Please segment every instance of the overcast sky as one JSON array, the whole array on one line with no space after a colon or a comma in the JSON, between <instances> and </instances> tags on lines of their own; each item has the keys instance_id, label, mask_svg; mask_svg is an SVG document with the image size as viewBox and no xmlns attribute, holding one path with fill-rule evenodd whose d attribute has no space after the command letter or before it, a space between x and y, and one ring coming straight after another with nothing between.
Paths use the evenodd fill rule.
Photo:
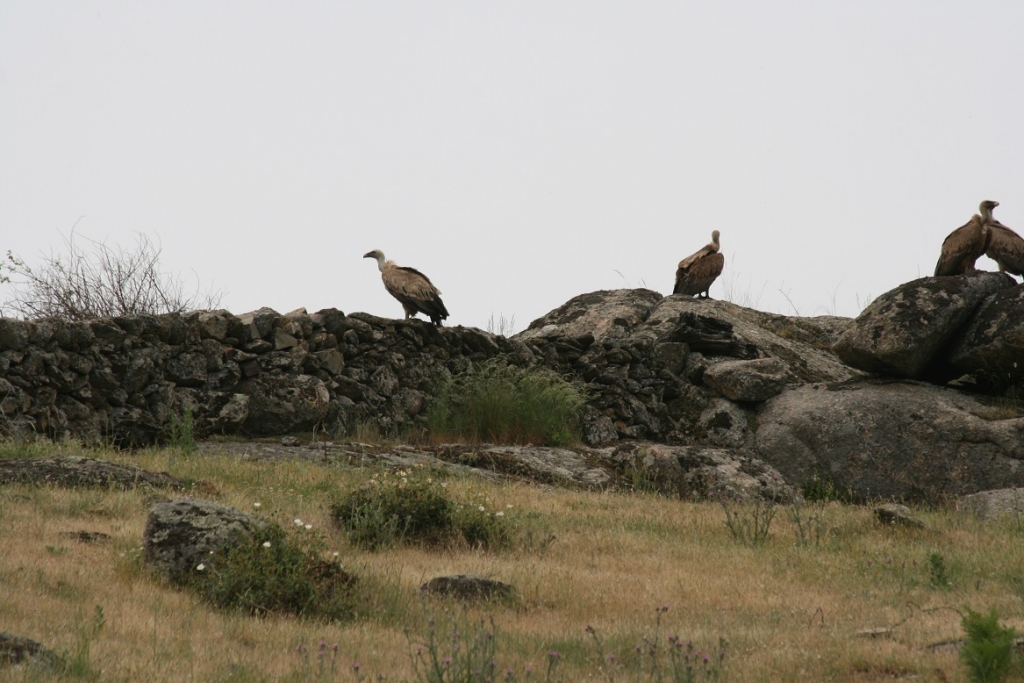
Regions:
<instances>
[{"instance_id":1,"label":"overcast sky","mask_svg":"<svg viewBox=\"0 0 1024 683\"><path fill-rule=\"evenodd\" d=\"M402 308L383 289L370 249L427 274L442 291L452 324L485 327L490 317L515 317L516 330L582 292L641 286L670 294L676 265L719 229L727 266L710 294L776 313L856 315L865 301L905 281L932 273L943 237L969 219L983 198L1001 202L995 217L1024 233L1024 2L869 1L631 2L578 1L358 2L0 0L0 247L35 263L70 231L111 244L133 245L137 231L161 241L165 269L224 292L222 306L238 314L266 305L277 310L336 308L401 318ZM997 269L984 257L978 268Z\"/></svg>"}]
</instances>

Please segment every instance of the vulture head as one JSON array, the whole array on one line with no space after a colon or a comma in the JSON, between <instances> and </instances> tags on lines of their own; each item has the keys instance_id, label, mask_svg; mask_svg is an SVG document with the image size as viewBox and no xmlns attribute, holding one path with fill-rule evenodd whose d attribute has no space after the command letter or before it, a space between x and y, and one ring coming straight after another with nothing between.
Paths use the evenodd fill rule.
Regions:
<instances>
[{"instance_id":1,"label":"vulture head","mask_svg":"<svg viewBox=\"0 0 1024 683\"><path fill-rule=\"evenodd\" d=\"M995 207L999 206L999 202L991 200L983 200L979 206L979 210L983 218L990 219L993 211Z\"/></svg>"},{"instance_id":2,"label":"vulture head","mask_svg":"<svg viewBox=\"0 0 1024 683\"><path fill-rule=\"evenodd\" d=\"M365 254L363 258L373 258L377 261L379 269L382 269L386 259L382 251L380 250L373 250Z\"/></svg>"}]
</instances>

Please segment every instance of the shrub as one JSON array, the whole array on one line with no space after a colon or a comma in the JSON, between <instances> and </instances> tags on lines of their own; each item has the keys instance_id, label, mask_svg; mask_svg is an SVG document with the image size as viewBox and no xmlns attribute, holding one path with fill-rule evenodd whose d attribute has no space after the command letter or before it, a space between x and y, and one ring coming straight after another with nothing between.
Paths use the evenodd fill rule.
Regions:
<instances>
[{"instance_id":1,"label":"shrub","mask_svg":"<svg viewBox=\"0 0 1024 683\"><path fill-rule=\"evenodd\" d=\"M348 618L352 612L350 590L356 578L345 571L336 559L328 561L321 558L323 542L316 533L305 533L292 537L276 524L269 524L219 557L211 556L210 560L198 566L188 580L205 599L221 608L240 610L250 614L285 613L334 620Z\"/></svg>"},{"instance_id":2,"label":"shrub","mask_svg":"<svg viewBox=\"0 0 1024 683\"><path fill-rule=\"evenodd\" d=\"M457 503L450 499L445 490L446 485L421 472L403 470L396 473L383 473L375 475L362 486L349 493L343 500L331 506L332 518L339 527L347 532L351 542L363 548L378 549L405 543L415 543L432 546L463 542L472 546L490 548L505 546L512 541L504 511L490 511L481 502Z\"/></svg>"},{"instance_id":3,"label":"shrub","mask_svg":"<svg viewBox=\"0 0 1024 683\"><path fill-rule=\"evenodd\" d=\"M994 608L986 615L968 609L967 613L962 619L962 624L968 640L960 649L960 658L968 667L970 680L979 683L992 683L1003 680L1011 663L1011 658L1016 634L1013 628L999 626L998 614Z\"/></svg>"},{"instance_id":4,"label":"shrub","mask_svg":"<svg viewBox=\"0 0 1024 683\"><path fill-rule=\"evenodd\" d=\"M182 312L200 307L215 308L220 302L220 293L186 294L184 285L180 279L160 270L159 261L161 248L144 235L139 234L135 249L113 248L102 242L86 239L92 246L91 254L79 245L73 229L68 237L63 237L66 254L49 254L38 269L28 266L23 259L7 252L7 270L21 280L12 283L15 289L12 297L7 303L14 312L26 318L56 317L68 320L80 320L101 317Z\"/></svg>"},{"instance_id":5,"label":"shrub","mask_svg":"<svg viewBox=\"0 0 1024 683\"><path fill-rule=\"evenodd\" d=\"M952 588L947 569L944 557L941 553L930 553L928 560L930 579L930 583L933 588L947 590Z\"/></svg>"},{"instance_id":6,"label":"shrub","mask_svg":"<svg viewBox=\"0 0 1024 683\"><path fill-rule=\"evenodd\" d=\"M174 446L186 454L192 454L198 450L194 435L194 418L191 406L185 406L181 419L173 412L170 417L170 445Z\"/></svg>"},{"instance_id":7,"label":"shrub","mask_svg":"<svg viewBox=\"0 0 1024 683\"><path fill-rule=\"evenodd\" d=\"M551 445L565 445L579 441L581 412L586 403L584 392L550 370L538 368L521 368L498 363L489 363L448 380L439 387L437 397L428 413L428 430L434 439L455 438L475 442Z\"/></svg>"}]
</instances>

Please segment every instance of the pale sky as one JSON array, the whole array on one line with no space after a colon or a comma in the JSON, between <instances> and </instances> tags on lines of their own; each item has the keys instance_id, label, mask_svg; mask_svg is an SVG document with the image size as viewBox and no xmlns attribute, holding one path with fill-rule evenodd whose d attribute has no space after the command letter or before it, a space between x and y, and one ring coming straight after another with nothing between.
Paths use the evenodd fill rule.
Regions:
<instances>
[{"instance_id":1,"label":"pale sky","mask_svg":"<svg viewBox=\"0 0 1024 683\"><path fill-rule=\"evenodd\" d=\"M402 307L384 291L370 249L425 272L442 291L452 324L485 327L490 317L515 317L516 331L573 296L594 290L641 286L670 294L676 265L719 229L727 266L710 294L777 313L856 315L865 301L905 281L932 273L943 237L969 219L983 198L1001 202L995 217L1024 233L1024 2L873 1L627 2L582 1L354 2L0 0L0 247L36 263L78 222L77 235L131 246L138 231L161 241L165 269L224 291L223 306L238 314L266 305L283 313L301 307L402 317ZM978 268L997 269L983 257Z\"/></svg>"}]
</instances>

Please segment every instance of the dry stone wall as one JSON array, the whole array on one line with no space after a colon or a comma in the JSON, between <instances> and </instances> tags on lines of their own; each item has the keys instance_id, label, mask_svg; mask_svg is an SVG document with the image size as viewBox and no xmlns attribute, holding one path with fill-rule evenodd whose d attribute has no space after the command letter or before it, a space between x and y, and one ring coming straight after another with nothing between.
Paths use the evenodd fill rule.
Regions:
<instances>
[{"instance_id":1,"label":"dry stone wall","mask_svg":"<svg viewBox=\"0 0 1024 683\"><path fill-rule=\"evenodd\" d=\"M587 444L609 443L625 437L683 443L722 428L722 416L706 414L717 392L703 387L702 373L711 361L756 359L760 354L756 340L734 334L734 325L717 308L734 305L663 296L645 289L583 294L539 321L517 338L508 339L473 328L438 328L420 320L395 320L329 309L307 315L304 309L283 315L267 308L237 316L223 310L72 322L50 319L31 321L0 319L0 429L136 446L166 441L175 422L191 414L197 436L216 434L267 436L322 430L333 437L352 432L358 424L373 424L384 434L422 424L440 381L488 360L546 367L587 388L589 400L583 433ZM815 351L807 347L792 357L807 357ZM742 364L737 370L737 382L744 381ZM606 323L591 324L581 316Z\"/></svg>"}]
</instances>

